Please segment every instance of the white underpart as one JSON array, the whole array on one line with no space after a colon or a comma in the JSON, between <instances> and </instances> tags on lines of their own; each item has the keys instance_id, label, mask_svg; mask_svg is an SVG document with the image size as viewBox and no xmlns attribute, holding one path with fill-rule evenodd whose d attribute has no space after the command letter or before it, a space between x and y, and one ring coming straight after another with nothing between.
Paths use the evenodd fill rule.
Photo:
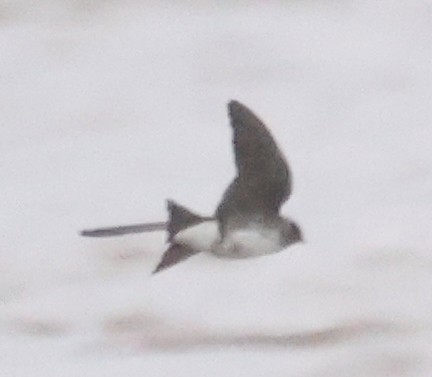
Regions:
<instances>
[{"instance_id":1,"label":"white underpart","mask_svg":"<svg viewBox=\"0 0 432 377\"><path fill-rule=\"evenodd\" d=\"M221 243L220 238L217 221L207 221L188 228L180 232L174 237L174 241L181 244L190 246L193 250L210 251L220 257L235 258L242 258L255 257L270 254L281 250L279 233L274 229L263 229L257 226L252 225L247 228L236 230L227 234Z\"/></svg>"},{"instance_id":2,"label":"white underpart","mask_svg":"<svg viewBox=\"0 0 432 377\"><path fill-rule=\"evenodd\" d=\"M215 221L206 221L196 225L179 232L174 238L174 241L181 244L190 246L193 250L207 251L211 251L213 245L219 240L219 236L218 223Z\"/></svg>"},{"instance_id":3,"label":"white underpart","mask_svg":"<svg viewBox=\"0 0 432 377\"><path fill-rule=\"evenodd\" d=\"M263 229L252 226L247 228L236 230L227 234L223 241L215 245L212 251L218 256L232 258L251 258L274 253L281 250L282 248L280 244L280 236L278 231L274 229Z\"/></svg>"}]
</instances>

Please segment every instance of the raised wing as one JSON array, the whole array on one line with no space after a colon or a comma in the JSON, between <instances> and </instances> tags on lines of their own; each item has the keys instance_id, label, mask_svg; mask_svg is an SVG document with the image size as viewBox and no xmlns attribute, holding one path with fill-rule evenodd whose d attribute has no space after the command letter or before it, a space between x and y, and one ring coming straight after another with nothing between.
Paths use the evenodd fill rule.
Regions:
<instances>
[{"instance_id":1,"label":"raised wing","mask_svg":"<svg viewBox=\"0 0 432 377\"><path fill-rule=\"evenodd\" d=\"M233 218L237 221L242 218L246 219L254 215L274 215L278 213L281 205L287 200L291 192L291 177L288 165L270 133L264 124L252 111L242 104L236 101L231 101L228 106L231 123L233 130L233 139L237 176L227 189L216 212L216 216L221 224L222 233L225 224L229 218Z\"/></svg>"}]
</instances>

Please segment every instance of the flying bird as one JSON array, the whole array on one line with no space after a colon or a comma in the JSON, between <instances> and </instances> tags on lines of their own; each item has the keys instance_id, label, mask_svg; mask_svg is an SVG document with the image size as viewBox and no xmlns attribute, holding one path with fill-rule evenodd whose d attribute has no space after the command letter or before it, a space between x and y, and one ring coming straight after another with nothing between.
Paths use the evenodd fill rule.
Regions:
<instances>
[{"instance_id":1,"label":"flying bird","mask_svg":"<svg viewBox=\"0 0 432 377\"><path fill-rule=\"evenodd\" d=\"M292 178L287 162L266 126L249 108L234 99L228 103L228 112L233 133L233 144L237 174L226 190L213 216L202 216L195 213L171 200L166 200L169 217L168 222L159 222L86 230L81 231L81 235L95 237L117 236L126 234L165 230L168 234L168 247L153 273L159 272L180 262L200 252L207 251L217 256L236 259L254 257L276 253L291 245L303 240L301 228L294 221L280 214L280 208L292 193Z\"/></svg>"}]
</instances>

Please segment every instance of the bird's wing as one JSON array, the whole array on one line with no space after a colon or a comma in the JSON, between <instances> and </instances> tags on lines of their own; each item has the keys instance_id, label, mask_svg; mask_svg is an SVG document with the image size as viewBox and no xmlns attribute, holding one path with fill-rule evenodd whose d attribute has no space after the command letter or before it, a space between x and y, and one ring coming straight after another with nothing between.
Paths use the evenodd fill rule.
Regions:
<instances>
[{"instance_id":1,"label":"bird's wing","mask_svg":"<svg viewBox=\"0 0 432 377\"><path fill-rule=\"evenodd\" d=\"M163 255L161 260L153 272L154 274L172 266L200 252L195 250L185 245L177 244L171 244L168 248Z\"/></svg>"},{"instance_id":2,"label":"bird's wing","mask_svg":"<svg viewBox=\"0 0 432 377\"><path fill-rule=\"evenodd\" d=\"M80 234L81 236L92 237L107 237L120 236L129 234L138 233L158 231L167 230L167 222L154 222L152 223L148 223L129 225L124 226L108 227L102 228L81 230Z\"/></svg>"},{"instance_id":3,"label":"bird's wing","mask_svg":"<svg viewBox=\"0 0 432 377\"><path fill-rule=\"evenodd\" d=\"M252 111L242 104L236 101L231 101L228 106L230 120L233 131L233 142L237 172L237 176L226 190L216 212L216 216L220 223L223 231L224 224L228 218L238 218L247 217L254 214L277 214L281 205L287 200L291 192L291 175L286 161L269 131L264 124Z\"/></svg>"}]
</instances>

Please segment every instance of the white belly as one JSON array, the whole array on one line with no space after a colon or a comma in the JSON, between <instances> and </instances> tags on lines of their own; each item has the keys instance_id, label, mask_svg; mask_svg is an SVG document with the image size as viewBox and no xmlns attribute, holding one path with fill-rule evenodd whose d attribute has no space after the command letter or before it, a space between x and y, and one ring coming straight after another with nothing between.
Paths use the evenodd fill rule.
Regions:
<instances>
[{"instance_id":1,"label":"white belly","mask_svg":"<svg viewBox=\"0 0 432 377\"><path fill-rule=\"evenodd\" d=\"M212 247L219 239L219 234L218 223L215 221L206 221L199 224L190 227L180 232L174 237L174 241L180 244L187 245L193 249L199 251L211 251Z\"/></svg>"},{"instance_id":2,"label":"white belly","mask_svg":"<svg viewBox=\"0 0 432 377\"><path fill-rule=\"evenodd\" d=\"M194 250L201 251L209 251L220 257L232 258L237 259L255 257L274 253L281 250L280 240L280 236L278 231L274 229L263 229L253 226L228 233L221 243L218 225L217 221L207 221L190 227L178 233L174 238L174 242L188 246Z\"/></svg>"},{"instance_id":3,"label":"white belly","mask_svg":"<svg viewBox=\"0 0 432 377\"><path fill-rule=\"evenodd\" d=\"M227 235L222 242L214 244L213 253L221 257L234 258L248 258L271 254L281 250L282 248L280 244L280 236L278 231L271 229L259 230L253 227L234 231Z\"/></svg>"}]
</instances>

